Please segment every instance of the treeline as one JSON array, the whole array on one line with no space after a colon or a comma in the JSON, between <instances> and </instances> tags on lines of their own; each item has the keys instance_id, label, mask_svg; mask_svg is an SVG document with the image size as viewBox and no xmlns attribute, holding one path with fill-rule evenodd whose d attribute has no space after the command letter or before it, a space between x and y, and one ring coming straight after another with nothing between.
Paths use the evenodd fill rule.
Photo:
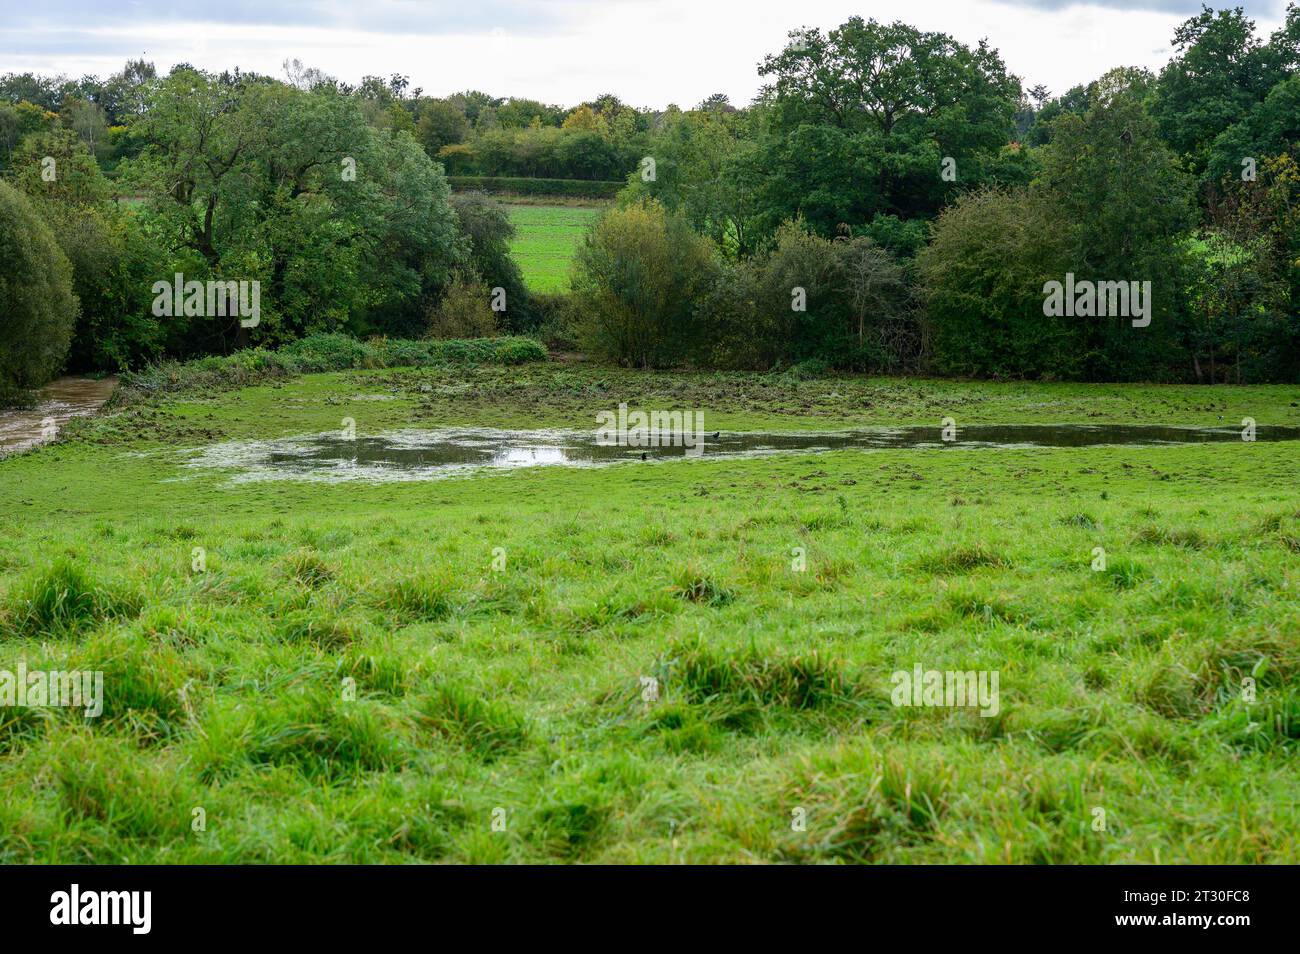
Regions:
<instances>
[{"instance_id":1,"label":"treeline","mask_svg":"<svg viewBox=\"0 0 1300 954\"><path fill-rule=\"evenodd\" d=\"M818 367L1008 377L1222 382L1300 381L1300 8L1289 6L1283 27L1264 38L1241 10L1203 11L1175 31L1175 56L1159 74L1124 67L1055 97L1041 86L1026 91L987 42L968 47L949 36L855 17L828 33L804 28L758 66L766 84L756 102L738 110L718 94L689 110L639 111L608 95L570 109L473 92L431 99L399 76L350 86L291 62L287 79L177 67L162 78L138 61L106 81L0 77L0 269L0 391L33 386L66 363L75 370L132 368L156 360L279 345L314 334L462 337L529 332L635 366ZM484 196L450 193L446 172L628 183L578 253L568 305L528 296L509 253L510 221ZM256 324L202 313L157 314L153 285L180 272L187 280L258 281L262 307Z\"/></svg>"},{"instance_id":2,"label":"treeline","mask_svg":"<svg viewBox=\"0 0 1300 954\"><path fill-rule=\"evenodd\" d=\"M745 110L669 111L651 132L652 175L634 170L617 209L597 227L578 259L573 334L589 349L620 362L647 366L686 362L759 369L808 362L849 369L1036 378L1225 382L1300 381L1300 7L1290 6L1282 28L1263 40L1241 10L1203 11L1176 30L1176 57L1158 74L1122 67L1056 98L1040 86L1026 93L990 46L967 47L946 35L854 18L827 34L803 29L759 67L769 81L757 103ZM1070 303L1048 302L1053 284L1070 288Z\"/></svg>"},{"instance_id":3,"label":"treeline","mask_svg":"<svg viewBox=\"0 0 1300 954\"><path fill-rule=\"evenodd\" d=\"M501 207L480 195L452 195L443 170L408 133L367 119L367 99L333 84L315 83L308 88L260 76L206 73L180 66L164 77L143 80L128 126L133 155L120 157L110 185L90 143L52 112L8 150L0 197L5 335L0 340L0 392L32 389L65 365L74 370L120 370L168 357L192 357L252 345L277 346L312 334L342 331L358 337L478 336L529 329L532 304L508 249L513 227ZM196 308L158 309L157 282L171 283L178 273L185 282L257 282L261 304L255 324L199 301ZM28 112L26 100L11 110Z\"/></svg>"},{"instance_id":4,"label":"treeline","mask_svg":"<svg viewBox=\"0 0 1300 954\"><path fill-rule=\"evenodd\" d=\"M404 76L367 76L357 85L348 84L294 61L285 61L286 84L302 91L329 90L356 101L368 126L408 134L451 175L530 177L583 180L621 180L645 153L649 130L661 114L629 106L609 93L568 109L525 98L504 98L472 90L445 97L427 97ZM158 79L154 65L141 60L128 62L122 71L104 80L88 75L78 80L27 73L0 75L0 169L23 136L55 124L75 132L109 173L121 159L136 157L145 144L133 122L148 111L150 90ZM236 71L221 77L232 83L270 79ZM172 72L191 70L182 64Z\"/></svg>"}]
</instances>

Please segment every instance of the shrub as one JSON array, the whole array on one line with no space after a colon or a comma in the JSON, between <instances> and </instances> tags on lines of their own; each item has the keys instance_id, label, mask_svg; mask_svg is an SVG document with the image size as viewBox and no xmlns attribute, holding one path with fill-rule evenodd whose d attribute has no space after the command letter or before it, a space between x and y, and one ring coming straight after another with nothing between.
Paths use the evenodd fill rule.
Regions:
<instances>
[{"instance_id":1,"label":"shrub","mask_svg":"<svg viewBox=\"0 0 1300 954\"><path fill-rule=\"evenodd\" d=\"M441 301L429 313L429 334L436 339L451 339L471 337L490 337L496 333L496 316L490 305L491 291L476 275L458 271L454 276Z\"/></svg>"},{"instance_id":2,"label":"shrub","mask_svg":"<svg viewBox=\"0 0 1300 954\"><path fill-rule=\"evenodd\" d=\"M588 350L626 365L645 367L663 367L677 364L701 351L694 305L712 283L716 272L711 245L679 217L667 214L656 201L648 200L606 213L594 227L576 256L574 276L575 307L582 317L581 336Z\"/></svg>"},{"instance_id":3,"label":"shrub","mask_svg":"<svg viewBox=\"0 0 1300 954\"><path fill-rule=\"evenodd\" d=\"M481 192L454 195L451 200L458 217L460 231L469 243L471 264L489 288L503 288L506 294L507 309L501 316L507 329L516 331L532 328L535 324L530 298L518 265L511 254L510 243L515 236L515 228L505 208L500 202Z\"/></svg>"},{"instance_id":4,"label":"shrub","mask_svg":"<svg viewBox=\"0 0 1300 954\"><path fill-rule=\"evenodd\" d=\"M939 372L962 375L1075 377L1083 361L1078 334L1079 319L1044 316L1042 287L1047 280L1060 280L1066 272L1067 252L1063 233L1050 206L1026 192L987 190L969 194L944 211L935 224L932 243L920 252L917 261L928 318L932 326L933 359Z\"/></svg>"},{"instance_id":5,"label":"shrub","mask_svg":"<svg viewBox=\"0 0 1300 954\"><path fill-rule=\"evenodd\" d=\"M47 382L60 371L69 349L79 305L72 289L72 268L47 225L39 219L28 200L7 183L0 183L0 303L0 401L9 400Z\"/></svg>"}]
</instances>

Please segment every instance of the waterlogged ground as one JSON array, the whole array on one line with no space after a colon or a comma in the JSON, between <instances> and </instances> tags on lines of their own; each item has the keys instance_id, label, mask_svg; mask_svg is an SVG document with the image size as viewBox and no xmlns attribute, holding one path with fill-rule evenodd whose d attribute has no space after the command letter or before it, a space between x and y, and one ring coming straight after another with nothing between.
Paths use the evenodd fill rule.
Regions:
<instances>
[{"instance_id":1,"label":"waterlogged ground","mask_svg":"<svg viewBox=\"0 0 1300 954\"><path fill-rule=\"evenodd\" d=\"M57 437L59 432L71 419L95 413L108 399L116 387L116 377L97 379L79 377L63 377L40 389L29 407L0 409L0 456L23 451Z\"/></svg>"},{"instance_id":2,"label":"waterlogged ground","mask_svg":"<svg viewBox=\"0 0 1300 954\"><path fill-rule=\"evenodd\" d=\"M602 466L624 463L743 458L781 454L813 455L843 450L914 449L987 449L1034 447L1148 446L1218 442L1300 440L1300 427L1269 426L1246 429L1084 424L974 425L963 429L922 427L879 428L840 432L722 432L649 430L604 434L597 430L580 431L473 428L406 429L359 437L352 425L340 431L267 439L222 442L183 452L188 467L229 472L236 481L297 479L319 481L417 481L468 475L483 470L555 466Z\"/></svg>"},{"instance_id":3,"label":"waterlogged ground","mask_svg":"<svg viewBox=\"0 0 1300 954\"><path fill-rule=\"evenodd\" d=\"M314 376L270 387L129 403L111 417L71 423L58 443L0 462L0 669L100 669L106 674L103 716L50 709L0 708L0 861L1297 862L1300 800L1296 745L1300 735L1300 443L1239 440L1243 417L1266 426L1300 426L1300 390L1065 386L634 373L549 365L508 371L386 371ZM234 441L274 441L336 430L350 417L361 440L405 429L587 430L622 401L647 410L703 410L709 433L834 431L881 426L1060 423L1195 426L1238 432L1233 440L1178 445L849 449L608 467L527 467L430 482L233 481L227 469L190 467L191 452ZM892 705L892 673L923 669L998 672L999 711Z\"/></svg>"}]
</instances>

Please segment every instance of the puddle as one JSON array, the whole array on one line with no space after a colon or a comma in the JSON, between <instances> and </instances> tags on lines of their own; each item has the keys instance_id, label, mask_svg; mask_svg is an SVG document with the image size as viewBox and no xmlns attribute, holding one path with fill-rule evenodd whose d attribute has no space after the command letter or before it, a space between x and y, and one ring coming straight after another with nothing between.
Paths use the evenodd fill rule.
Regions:
<instances>
[{"instance_id":1,"label":"puddle","mask_svg":"<svg viewBox=\"0 0 1300 954\"><path fill-rule=\"evenodd\" d=\"M946 450L972 448L1079 447L1114 445L1143 446L1242 441L1239 428L1189 428L1146 425L974 425L958 429L956 441L943 442L939 426L864 429L829 433L791 432L724 432L706 439L702 454L681 446L638 448L598 443L595 431L581 432L543 430L515 431L473 428L398 431L348 440L333 432L265 441L232 441L188 452L187 466L234 471L237 482L285 479L328 481L362 480L376 482L429 480L477 469L511 469L542 466L600 466L621 463L643 463L692 457L702 459L749 457L788 453L815 453L840 450L907 449ZM1300 427L1259 426L1255 434L1258 441L1300 440Z\"/></svg>"},{"instance_id":2,"label":"puddle","mask_svg":"<svg viewBox=\"0 0 1300 954\"><path fill-rule=\"evenodd\" d=\"M118 383L115 377L96 379L80 377L62 377L39 389L37 404L31 408L0 411L0 455L24 450L53 439L61 428L72 418L92 414L102 406L112 393Z\"/></svg>"}]
</instances>

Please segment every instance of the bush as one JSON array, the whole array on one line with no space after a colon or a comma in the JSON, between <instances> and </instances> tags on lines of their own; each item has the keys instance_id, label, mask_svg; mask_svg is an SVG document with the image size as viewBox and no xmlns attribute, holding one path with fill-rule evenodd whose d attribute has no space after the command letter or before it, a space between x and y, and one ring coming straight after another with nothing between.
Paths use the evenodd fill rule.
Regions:
<instances>
[{"instance_id":1,"label":"bush","mask_svg":"<svg viewBox=\"0 0 1300 954\"><path fill-rule=\"evenodd\" d=\"M530 298L518 265L511 255L510 242L515 236L515 228L505 208L500 202L481 192L454 195L451 200L459 221L459 230L469 243L471 264L488 288L502 287L506 294L507 310L500 316L507 326L501 330L519 331L531 329L536 324L532 311Z\"/></svg>"},{"instance_id":2,"label":"bush","mask_svg":"<svg viewBox=\"0 0 1300 954\"><path fill-rule=\"evenodd\" d=\"M533 296L532 303L536 326L533 334L550 349L558 351L566 351L576 349L578 345L578 332L575 326L575 318L569 296L564 294L541 294Z\"/></svg>"},{"instance_id":3,"label":"bush","mask_svg":"<svg viewBox=\"0 0 1300 954\"><path fill-rule=\"evenodd\" d=\"M1079 319L1045 316L1043 306L1043 282L1064 277L1068 254L1062 229L1050 206L1025 191L1012 193L989 190L968 194L944 212L936 223L932 243L919 254L917 262L928 316L932 326L933 361L940 373L1014 377L1077 376L1083 359L1078 337Z\"/></svg>"},{"instance_id":4,"label":"bush","mask_svg":"<svg viewBox=\"0 0 1300 954\"><path fill-rule=\"evenodd\" d=\"M491 291L476 275L458 272L454 276L441 301L429 312L429 332L431 337L437 339L451 339L473 337L491 337L497 333L496 317L490 305Z\"/></svg>"},{"instance_id":5,"label":"bush","mask_svg":"<svg viewBox=\"0 0 1300 954\"><path fill-rule=\"evenodd\" d=\"M26 197L4 182L0 182L0 367L0 401L10 400L47 382L59 372L68 352L78 312L78 303L72 289L72 268L48 227L38 217Z\"/></svg>"},{"instance_id":6,"label":"bush","mask_svg":"<svg viewBox=\"0 0 1300 954\"><path fill-rule=\"evenodd\" d=\"M772 248L726 267L713 289L707 306L717 328L711 360L726 367L764 370L790 362L815 361L838 368L895 372L918 366L923 335L911 305L912 293L908 271L891 252L868 237L832 241L810 232L801 220L784 224L777 232Z\"/></svg>"},{"instance_id":7,"label":"bush","mask_svg":"<svg viewBox=\"0 0 1300 954\"><path fill-rule=\"evenodd\" d=\"M593 228L576 254L573 285L576 310L582 317L581 336L588 350L626 365L645 367L669 367L701 352L694 303L706 294L716 275L712 245L692 230L683 218L667 214L657 202L648 200L607 212Z\"/></svg>"}]
</instances>

